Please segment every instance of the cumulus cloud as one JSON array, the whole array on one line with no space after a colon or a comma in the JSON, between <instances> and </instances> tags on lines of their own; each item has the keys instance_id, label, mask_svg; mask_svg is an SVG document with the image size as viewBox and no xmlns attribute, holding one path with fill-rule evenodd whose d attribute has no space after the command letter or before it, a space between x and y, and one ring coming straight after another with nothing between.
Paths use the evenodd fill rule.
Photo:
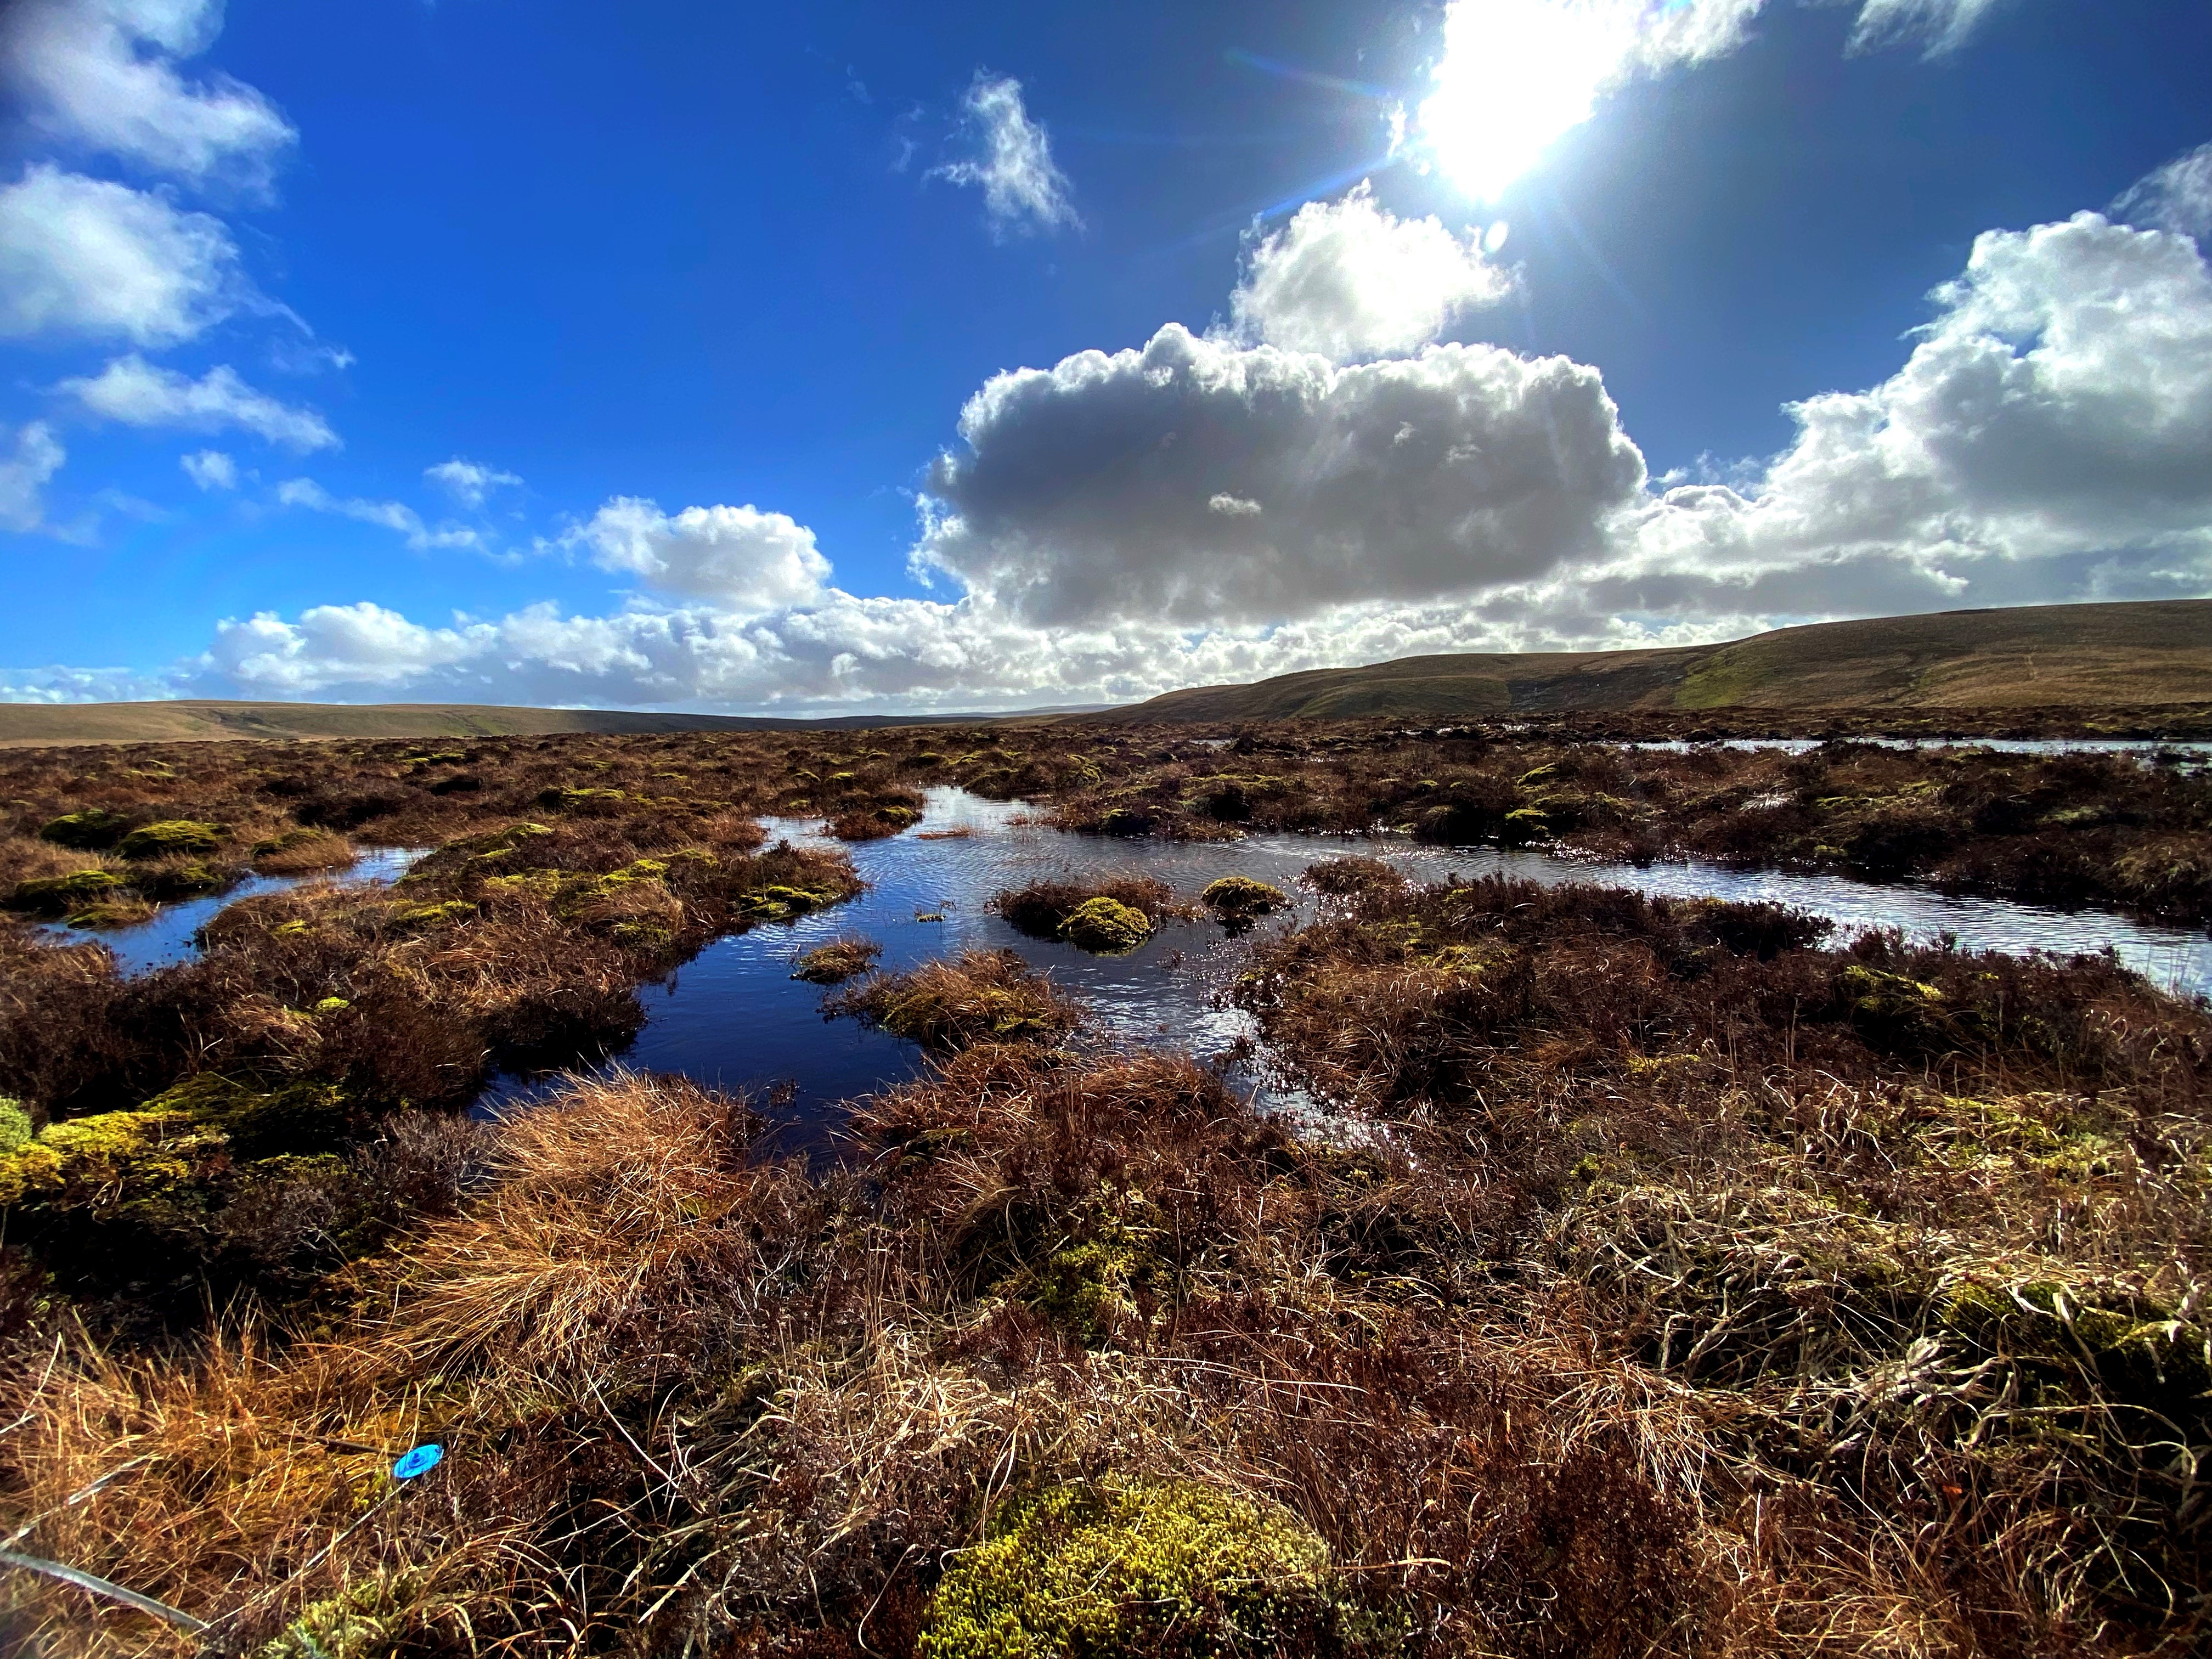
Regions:
<instances>
[{"instance_id":1,"label":"cumulus cloud","mask_svg":"<svg viewBox=\"0 0 2212 1659\"><path fill-rule=\"evenodd\" d=\"M969 401L960 422L965 451L941 456L928 477L930 520L916 556L1040 626L1152 617L1188 627L1278 622L1357 599L1419 600L1516 580L1601 550L1608 517L1639 497L1645 470L1595 370L1558 357L1529 361L1492 346L1435 345L1415 357L1340 368L1321 356L1197 337L1171 324L1139 350L1081 353L1048 368L996 375ZM1260 509L1222 512L1218 495Z\"/></svg>"},{"instance_id":2,"label":"cumulus cloud","mask_svg":"<svg viewBox=\"0 0 2212 1659\"><path fill-rule=\"evenodd\" d=\"M2212 236L2212 143L2204 144L2174 159L2134 185L2112 204L2112 213L2115 218L2146 228L2162 228L2203 240Z\"/></svg>"},{"instance_id":3,"label":"cumulus cloud","mask_svg":"<svg viewBox=\"0 0 2212 1659\"><path fill-rule=\"evenodd\" d=\"M180 210L161 197L40 164L30 167L19 182L0 188L0 338L59 336L125 339L139 345L167 345L190 339L234 313L252 292L239 274L236 246L222 222L206 215Z\"/></svg>"},{"instance_id":4,"label":"cumulus cloud","mask_svg":"<svg viewBox=\"0 0 2212 1659\"><path fill-rule=\"evenodd\" d=\"M980 70L962 100L962 137L974 152L969 157L934 168L928 176L983 190L987 217L995 235L1036 233L1079 225L1069 182L1053 159L1047 130L1029 118L1020 82L1010 76L991 76Z\"/></svg>"},{"instance_id":5,"label":"cumulus cloud","mask_svg":"<svg viewBox=\"0 0 2212 1659\"><path fill-rule=\"evenodd\" d=\"M812 531L781 513L762 512L750 506L693 507L669 516L650 500L620 496L604 504L591 520L567 534L563 545L587 548L599 568L638 575L647 586L665 593L710 600L730 611L759 611L804 604L816 598L830 573L830 562L817 550Z\"/></svg>"},{"instance_id":6,"label":"cumulus cloud","mask_svg":"<svg viewBox=\"0 0 2212 1659\"><path fill-rule=\"evenodd\" d=\"M279 695L424 693L520 701L809 709L950 709L1134 699L1169 688L1433 652L1614 647L1729 637L1788 622L1991 605L2212 592L2212 271L2193 241L2084 216L1980 238L1897 374L1865 392L1824 393L1796 405L1796 441L1740 483L1650 484L1594 369L1477 347L1434 346L1409 359L1360 366L1164 329L1140 351L1089 354L993 380L968 406L963 452L934 469L918 555L967 589L952 599L860 598L838 591L799 553L793 580L706 574L746 509L660 510L619 500L575 540L673 599L594 617L542 606L432 627L364 605L224 623L194 686ZM812 537L786 520L771 539L811 553Z\"/></svg>"},{"instance_id":7,"label":"cumulus cloud","mask_svg":"<svg viewBox=\"0 0 2212 1659\"><path fill-rule=\"evenodd\" d=\"M441 487L460 506L471 511L481 509L495 489L520 486L523 482L518 475L458 458L426 468L425 479Z\"/></svg>"},{"instance_id":8,"label":"cumulus cloud","mask_svg":"<svg viewBox=\"0 0 2212 1659\"><path fill-rule=\"evenodd\" d=\"M15 430L10 449L0 459L0 527L21 532L34 532L45 526L43 488L66 462L66 452L43 422L30 422Z\"/></svg>"},{"instance_id":9,"label":"cumulus cloud","mask_svg":"<svg viewBox=\"0 0 2212 1659\"><path fill-rule=\"evenodd\" d=\"M1253 245L1231 303L1233 324L1245 337L1343 362L1402 354L1435 338L1467 312L1504 299L1512 289L1511 276L1485 258L1479 232L1455 236L1436 217L1401 221L1375 203L1370 187L1364 183L1336 202L1306 204L1285 228Z\"/></svg>"},{"instance_id":10,"label":"cumulus cloud","mask_svg":"<svg viewBox=\"0 0 2212 1659\"><path fill-rule=\"evenodd\" d=\"M234 459L226 453L214 450L204 450L180 456L179 465L191 482L203 491L233 490L237 488L239 474Z\"/></svg>"},{"instance_id":11,"label":"cumulus cloud","mask_svg":"<svg viewBox=\"0 0 2212 1659\"><path fill-rule=\"evenodd\" d=\"M201 186L221 186L252 195L266 194L279 163L297 137L286 119L259 92L220 73L188 80L178 66L207 50L221 29L222 0L17 0L0 28L0 62L32 121L51 137L82 149L118 156Z\"/></svg>"},{"instance_id":12,"label":"cumulus cloud","mask_svg":"<svg viewBox=\"0 0 2212 1659\"><path fill-rule=\"evenodd\" d=\"M285 404L251 387L227 364L195 380L132 354L110 362L97 376L67 379L58 388L95 416L131 426L211 432L233 428L244 429L270 442L302 452L339 447L339 440L321 416L313 410Z\"/></svg>"},{"instance_id":13,"label":"cumulus cloud","mask_svg":"<svg viewBox=\"0 0 2212 1659\"><path fill-rule=\"evenodd\" d=\"M1652 609L1686 602L1685 578L1762 592L1767 606L1788 591L1806 611L1847 613L1863 607L1851 582L1946 594L1962 603L2178 594L2212 587L2212 469L2204 459L2212 424L2212 275L2194 244L2172 233L2136 231L2084 213L2066 222L1980 236L1962 276L1936 291L1939 309L1898 375L1866 392L1824 394L1794 406L1800 434L1750 493L1705 485L1670 491L1635 520L1613 574L1643 589Z\"/></svg>"},{"instance_id":14,"label":"cumulus cloud","mask_svg":"<svg viewBox=\"0 0 2212 1659\"><path fill-rule=\"evenodd\" d=\"M220 623L204 665L237 684L281 695L303 694L337 685L386 686L407 683L468 661L494 633L482 624L436 629L413 623L396 611L365 603L312 607L295 623L284 623L270 612Z\"/></svg>"},{"instance_id":15,"label":"cumulus cloud","mask_svg":"<svg viewBox=\"0 0 2212 1659\"><path fill-rule=\"evenodd\" d=\"M478 532L465 526L445 526L431 529L414 509L398 501L336 497L313 479L296 478L279 484L275 494L280 504L334 515L386 528L404 535L410 550L480 546L483 539Z\"/></svg>"}]
</instances>

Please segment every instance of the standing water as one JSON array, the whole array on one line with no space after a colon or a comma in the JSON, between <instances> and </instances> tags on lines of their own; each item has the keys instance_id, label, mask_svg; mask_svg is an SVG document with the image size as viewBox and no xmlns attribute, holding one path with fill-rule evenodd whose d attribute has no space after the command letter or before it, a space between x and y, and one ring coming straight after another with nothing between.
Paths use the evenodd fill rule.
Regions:
<instances>
[{"instance_id":1,"label":"standing water","mask_svg":"<svg viewBox=\"0 0 2212 1659\"><path fill-rule=\"evenodd\" d=\"M76 928L60 923L42 924L38 931L58 943L101 942L114 954L119 971L129 976L192 960L199 954L198 931L228 905L244 899L285 891L315 883L349 885L394 882L423 852L419 849L389 848L365 850L352 866L338 870L292 877L252 875L219 893L161 905L149 919L121 927L95 930Z\"/></svg>"},{"instance_id":2,"label":"standing water","mask_svg":"<svg viewBox=\"0 0 2212 1659\"><path fill-rule=\"evenodd\" d=\"M641 989L648 1023L615 1063L784 1099L796 1143L817 1142L840 1119L839 1103L913 1077L921 1060L917 1045L853 1020L825 1018L821 988L789 977L799 956L841 936L862 936L882 945L881 969L892 973L971 949L1011 949L1085 1003L1109 1041L1172 1045L1208 1058L1238 1052L1252 1023L1220 998L1248 950L1212 920L1168 926L1132 953L1107 958L1020 934L987 907L996 892L1042 880L1075 882L1125 872L1164 880L1188 900L1222 875L1249 875L1285 890L1294 907L1261 924L1262 934L1315 919L1318 902L1296 882L1309 864L1350 852L1385 858L1417 880L1502 875L1554 885L1577 882L1620 886L1651 894L1777 902L1830 918L1840 941L1872 928L1899 928L1917 943L1953 937L1961 949L2072 954L2106 950L2165 989L2184 995L2212 993L2212 937L2094 912L2063 913L1999 900L1944 896L1919 888L1867 885L1834 876L1734 871L1704 864L1633 866L1571 860L1534 851L1443 848L1337 837L1257 836L1220 844L1114 839L1061 833L1028 821L1031 809L943 787L929 791L923 821L901 836L848 848L868 889L858 899L825 912L716 941L666 981ZM531 1098L544 1085L507 1078L488 1091L479 1109L493 1110ZM1232 1066L1232 1080L1276 1108L1298 1109L1302 1097L1273 1095L1258 1074ZM821 845L813 822L768 820L771 835Z\"/></svg>"}]
</instances>

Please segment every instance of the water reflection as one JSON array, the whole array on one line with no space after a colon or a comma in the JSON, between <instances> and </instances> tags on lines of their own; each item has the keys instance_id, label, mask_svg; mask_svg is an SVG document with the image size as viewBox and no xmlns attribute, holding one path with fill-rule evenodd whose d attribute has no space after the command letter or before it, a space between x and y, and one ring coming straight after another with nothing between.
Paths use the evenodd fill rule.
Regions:
<instances>
[{"instance_id":1,"label":"water reflection","mask_svg":"<svg viewBox=\"0 0 2212 1659\"><path fill-rule=\"evenodd\" d=\"M200 929L228 905L246 899L317 884L350 885L392 882L401 877L425 849L392 848L365 850L353 865L342 870L289 877L252 875L221 892L160 906L150 918L125 927L94 930L76 928L60 923L42 923L37 931L58 943L98 942L107 945L126 977L193 960L199 955L197 936Z\"/></svg>"},{"instance_id":2,"label":"water reflection","mask_svg":"<svg viewBox=\"0 0 2212 1659\"><path fill-rule=\"evenodd\" d=\"M2191 994L2212 991L2212 939L2180 929L2148 927L2101 913L2063 914L1992 899L1954 898L1917 889L1867 885L1834 876L1732 871L1704 865L1626 866L1565 860L1534 851L1434 848L1394 841L1261 835L1222 845L1126 841L1063 834L1026 821L1030 809L941 787L930 792L922 823L901 836L848 848L869 890L835 910L715 942L664 983L642 988L648 1024L614 1064L684 1074L709 1085L778 1094L794 1143L820 1146L840 1119L839 1103L911 1077L921 1061L915 1045L847 1020L824 1020L819 988L788 977L797 956L847 933L881 944L883 969L892 972L971 948L1011 948L1084 1000L1109 1042L1174 1044L1209 1058L1233 1054L1250 1023L1218 997L1249 948L1210 921L1170 926L1129 956L1105 958L1020 935L985 907L996 891L1045 878L1075 880L1124 870L1160 878L1189 896L1223 874L1249 874L1292 893L1296 908L1262 925L1258 937L1313 919L1317 901L1293 884L1306 865L1345 851L1389 859L1419 881L1497 873L1553 884L1591 881L1660 895L1768 900L1810 910L1836 921L1842 939L1873 927L1899 927L1917 941L1954 936L1962 949L2077 952L2109 949L2162 987ZM1311 1102L1272 1091L1259 1075L1232 1064L1231 1081L1273 1109L1304 1113ZM508 1078L488 1091L482 1110L521 1103L547 1085ZM814 842L814 823L769 820L771 833Z\"/></svg>"}]
</instances>

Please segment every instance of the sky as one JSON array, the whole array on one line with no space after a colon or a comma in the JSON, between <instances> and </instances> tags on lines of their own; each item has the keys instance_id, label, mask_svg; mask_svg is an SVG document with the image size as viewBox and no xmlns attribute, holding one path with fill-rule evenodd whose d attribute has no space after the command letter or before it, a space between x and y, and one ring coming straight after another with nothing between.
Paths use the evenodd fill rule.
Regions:
<instances>
[{"instance_id":1,"label":"sky","mask_svg":"<svg viewBox=\"0 0 2212 1659\"><path fill-rule=\"evenodd\" d=\"M989 710L1127 702L1176 687L1443 651L1613 648L1702 641L1827 617L2212 593L2212 11L2179 0L1447 0L1447 3L688 4L672 0L0 0L0 702L191 696L548 704L803 714Z\"/></svg>"}]
</instances>

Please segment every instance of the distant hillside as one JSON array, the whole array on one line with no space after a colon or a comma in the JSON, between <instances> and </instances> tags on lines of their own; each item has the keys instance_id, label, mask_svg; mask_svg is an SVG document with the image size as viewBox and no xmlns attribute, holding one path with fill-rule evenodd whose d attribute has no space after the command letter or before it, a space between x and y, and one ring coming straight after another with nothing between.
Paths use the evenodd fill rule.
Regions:
<instances>
[{"instance_id":1,"label":"distant hillside","mask_svg":"<svg viewBox=\"0 0 2212 1659\"><path fill-rule=\"evenodd\" d=\"M571 733L623 734L720 730L811 729L973 722L988 720L1029 718L1065 711L1042 710L1025 716L951 714L901 717L877 715L814 720L434 704L343 705L205 701L57 704L0 704L0 747L239 738L457 738Z\"/></svg>"},{"instance_id":2,"label":"distant hillside","mask_svg":"<svg viewBox=\"0 0 2212 1659\"><path fill-rule=\"evenodd\" d=\"M1715 646L1580 653L1470 653L1413 658L1364 667L1296 673L1249 684L1186 689L1093 718L1133 722L1384 717L1420 719L1580 710L1859 708L2092 708L2212 702L2212 599L1976 611L1803 626Z\"/></svg>"}]
</instances>

